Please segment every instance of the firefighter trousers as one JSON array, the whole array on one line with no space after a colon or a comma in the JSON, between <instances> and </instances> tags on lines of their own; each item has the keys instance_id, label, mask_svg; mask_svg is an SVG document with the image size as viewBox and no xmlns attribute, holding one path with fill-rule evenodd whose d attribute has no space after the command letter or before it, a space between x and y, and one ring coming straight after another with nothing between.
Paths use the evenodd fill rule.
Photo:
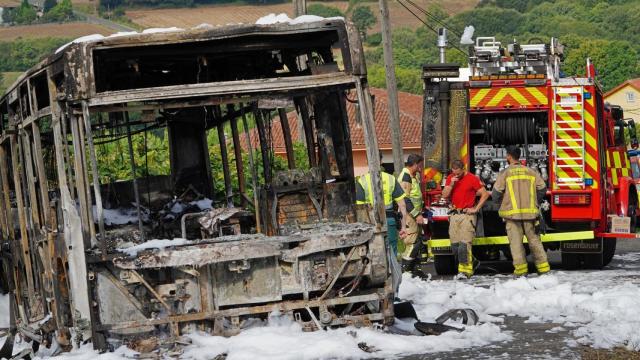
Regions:
<instances>
[{"instance_id":1,"label":"firefighter trousers","mask_svg":"<svg viewBox=\"0 0 640 360\"><path fill-rule=\"evenodd\" d=\"M458 272L470 276L473 274L473 267L472 244L476 231L476 225L477 219L476 215L461 213L456 213L449 216L449 234L453 252L458 261Z\"/></svg>"},{"instance_id":2,"label":"firefighter trousers","mask_svg":"<svg viewBox=\"0 0 640 360\"><path fill-rule=\"evenodd\" d=\"M419 260L421 253L423 250L423 243L420 236L422 227L416 221L412 216L408 215L406 221L406 227L405 229L406 235L403 240L405 245L405 249L402 255L402 262L406 271L412 271Z\"/></svg>"},{"instance_id":3,"label":"firefighter trousers","mask_svg":"<svg viewBox=\"0 0 640 360\"><path fill-rule=\"evenodd\" d=\"M535 220L515 220L505 219L506 230L509 241L511 253L513 261L515 275L525 275L529 272L526 258L526 254L523 243L523 236L526 234L530 250L533 255L537 271L541 274L549 271L550 267L547 258L546 252L541 242L540 237L535 230Z\"/></svg>"}]
</instances>

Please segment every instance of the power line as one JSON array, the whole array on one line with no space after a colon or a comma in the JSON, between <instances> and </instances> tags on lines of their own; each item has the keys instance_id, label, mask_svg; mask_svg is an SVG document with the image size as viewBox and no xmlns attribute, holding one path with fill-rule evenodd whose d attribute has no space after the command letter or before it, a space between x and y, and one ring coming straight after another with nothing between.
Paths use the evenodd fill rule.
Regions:
<instances>
[{"instance_id":1,"label":"power line","mask_svg":"<svg viewBox=\"0 0 640 360\"><path fill-rule=\"evenodd\" d=\"M417 4L411 0L404 0L408 3L417 9L429 18L442 26L446 28L450 31L455 35L459 37L463 37L462 36L459 32L452 28L448 26L434 15L429 12L425 9L421 7Z\"/></svg>"},{"instance_id":2,"label":"power line","mask_svg":"<svg viewBox=\"0 0 640 360\"><path fill-rule=\"evenodd\" d=\"M424 21L415 13L404 4L403 4L401 0L397 0L399 4L403 7L415 17L423 24L437 35L439 34L438 31ZM452 46L455 49L462 53L463 55L467 56L468 54L464 51L455 45L451 44L448 45Z\"/></svg>"}]
</instances>

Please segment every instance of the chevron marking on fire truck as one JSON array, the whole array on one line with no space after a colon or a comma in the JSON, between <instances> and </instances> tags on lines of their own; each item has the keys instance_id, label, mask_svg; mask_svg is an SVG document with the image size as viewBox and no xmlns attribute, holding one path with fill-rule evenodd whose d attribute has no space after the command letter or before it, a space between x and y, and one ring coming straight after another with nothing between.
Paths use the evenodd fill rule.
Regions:
<instances>
[{"instance_id":1,"label":"chevron marking on fire truck","mask_svg":"<svg viewBox=\"0 0 640 360\"><path fill-rule=\"evenodd\" d=\"M596 160L598 156L597 144L596 137L597 139L596 116L594 102L594 98L590 97L589 99L585 99L584 104L585 134L585 150L586 172L593 181L592 189L597 189L599 177L598 172L598 163Z\"/></svg>"},{"instance_id":2,"label":"chevron marking on fire truck","mask_svg":"<svg viewBox=\"0 0 640 360\"><path fill-rule=\"evenodd\" d=\"M471 93L470 108L493 108L516 107L534 107L545 106L548 104L548 100L545 87L511 87L507 88L493 88L471 89Z\"/></svg>"},{"instance_id":3,"label":"chevron marking on fire truck","mask_svg":"<svg viewBox=\"0 0 640 360\"><path fill-rule=\"evenodd\" d=\"M557 170L556 178L584 179L588 178L592 179L592 188L598 189L598 164L596 160L597 152L595 117L595 110L592 97L584 98L582 94L562 93L557 93L555 99L555 105L554 109L556 125L556 152ZM581 189L586 185L557 183L558 187L573 189ZM584 164L584 172L581 171Z\"/></svg>"},{"instance_id":4,"label":"chevron marking on fire truck","mask_svg":"<svg viewBox=\"0 0 640 360\"><path fill-rule=\"evenodd\" d=\"M607 151L607 166L610 170L612 182L613 185L619 185L619 177L625 177L629 176L629 164L627 158L623 152L613 150L615 151Z\"/></svg>"}]
</instances>

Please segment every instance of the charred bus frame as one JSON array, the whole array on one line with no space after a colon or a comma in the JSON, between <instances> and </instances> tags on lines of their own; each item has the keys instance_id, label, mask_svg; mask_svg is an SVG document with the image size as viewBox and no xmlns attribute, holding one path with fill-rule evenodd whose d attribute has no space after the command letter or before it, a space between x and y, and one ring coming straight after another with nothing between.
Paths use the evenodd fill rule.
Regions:
<instances>
[{"instance_id":1,"label":"charred bus frame","mask_svg":"<svg viewBox=\"0 0 640 360\"><path fill-rule=\"evenodd\" d=\"M393 322L393 296L378 172L379 162L363 51L356 29L339 19L302 24L242 25L103 38L69 44L21 76L0 101L2 135L0 139L0 223L4 246L3 266L11 293L11 325L27 338L45 346L55 340L65 349L75 342L91 340L96 348L105 350L124 343L135 348L140 340L155 338L159 345L170 344L184 332L201 329L220 336L238 332L248 317L265 318L271 311L281 311L310 330L331 326L385 324ZM358 118L364 128L377 203L373 210L354 205L354 183L346 101L357 102ZM147 136L151 129L167 129L169 173L155 177L139 170L132 138L138 134ZM131 175L129 180L106 183L98 152L101 143L126 140ZM288 169L274 172L271 133L276 113L285 139ZM206 131L216 131L225 189L215 192ZM309 168L296 168L289 118L298 119ZM126 208L136 221L121 223L105 221L107 212ZM213 209L183 209L209 198ZM232 173L233 164L228 146L233 145L236 174ZM245 166L242 142L251 162ZM239 132L238 121L242 120L245 135ZM163 237L181 240L160 241ZM260 147L254 155L252 145Z\"/></svg>"}]
</instances>

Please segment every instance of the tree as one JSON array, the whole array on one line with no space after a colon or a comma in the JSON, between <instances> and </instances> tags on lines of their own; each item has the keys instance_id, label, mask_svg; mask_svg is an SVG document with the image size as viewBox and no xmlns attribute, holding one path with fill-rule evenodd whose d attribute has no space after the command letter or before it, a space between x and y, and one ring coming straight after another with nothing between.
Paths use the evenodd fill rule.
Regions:
<instances>
[{"instance_id":1,"label":"tree","mask_svg":"<svg viewBox=\"0 0 640 360\"><path fill-rule=\"evenodd\" d=\"M50 11L53 7L57 5L57 1L55 0L45 0L43 4L43 12L46 13Z\"/></svg>"},{"instance_id":2,"label":"tree","mask_svg":"<svg viewBox=\"0 0 640 360\"><path fill-rule=\"evenodd\" d=\"M365 6L357 6L354 10L351 16L352 21L356 27L363 35L366 39L366 32L370 29L376 24L377 20L375 16L369 7Z\"/></svg>"},{"instance_id":3,"label":"tree","mask_svg":"<svg viewBox=\"0 0 640 360\"><path fill-rule=\"evenodd\" d=\"M586 71L586 57L591 58L598 74L598 78L606 91L614 87L620 83L628 79L640 76L640 64L638 61L638 53L632 48L631 44L625 41L582 38L579 42L574 38L569 37L567 40L571 43L578 44L577 47L570 48L562 68L564 73L569 76L573 75L584 76Z\"/></svg>"},{"instance_id":4,"label":"tree","mask_svg":"<svg viewBox=\"0 0 640 360\"><path fill-rule=\"evenodd\" d=\"M73 19L73 10L72 5L70 0L63 0L56 5L48 12L44 16L44 20L50 22L61 22L68 21Z\"/></svg>"},{"instance_id":5,"label":"tree","mask_svg":"<svg viewBox=\"0 0 640 360\"><path fill-rule=\"evenodd\" d=\"M23 0L20 6L16 11L14 18L15 23L20 24L29 24L37 19L37 14L35 9L29 4L27 0Z\"/></svg>"},{"instance_id":6,"label":"tree","mask_svg":"<svg viewBox=\"0 0 640 360\"><path fill-rule=\"evenodd\" d=\"M330 6L322 5L324 4L313 3L308 6L307 11L308 15L313 15L320 16L325 18L334 17L344 17L344 14L337 8Z\"/></svg>"}]
</instances>

